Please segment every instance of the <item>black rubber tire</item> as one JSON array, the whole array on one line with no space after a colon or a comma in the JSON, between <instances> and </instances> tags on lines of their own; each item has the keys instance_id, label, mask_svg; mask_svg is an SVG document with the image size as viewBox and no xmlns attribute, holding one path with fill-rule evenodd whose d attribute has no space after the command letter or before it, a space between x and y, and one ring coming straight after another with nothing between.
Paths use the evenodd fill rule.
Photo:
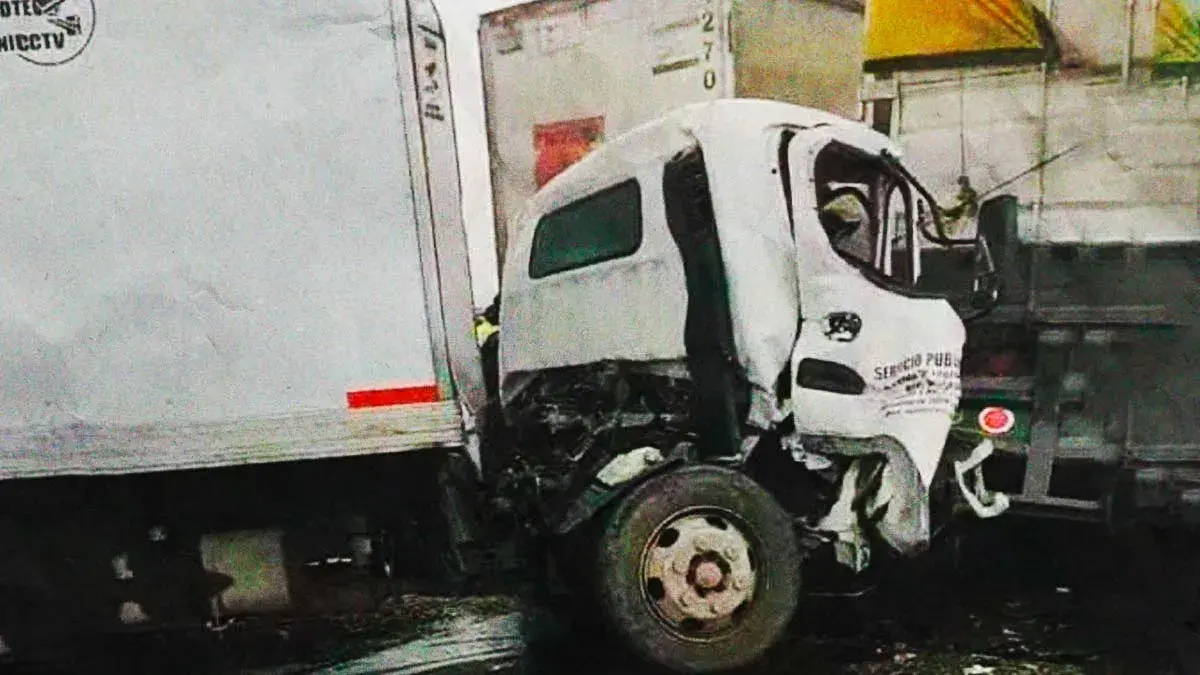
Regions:
<instances>
[{"instance_id":1,"label":"black rubber tire","mask_svg":"<svg viewBox=\"0 0 1200 675\"><path fill-rule=\"evenodd\" d=\"M714 466L691 466L655 477L632 490L615 508L600 536L596 575L598 601L613 633L639 658L678 673L706 673L743 667L761 659L782 635L796 611L801 586L799 549L791 517L763 488L742 473ZM689 641L668 630L659 620L643 598L640 577L641 557L646 543L662 523L684 509L709 506L719 508L732 515L753 548L759 576L755 595L739 627L729 634L705 642Z\"/></svg>"}]
</instances>

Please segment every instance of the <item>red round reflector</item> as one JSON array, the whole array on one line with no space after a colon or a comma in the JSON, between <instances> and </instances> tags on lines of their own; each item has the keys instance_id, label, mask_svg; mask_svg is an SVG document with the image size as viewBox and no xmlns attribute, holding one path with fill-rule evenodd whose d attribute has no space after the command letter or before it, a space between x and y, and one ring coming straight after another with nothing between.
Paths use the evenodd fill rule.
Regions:
<instances>
[{"instance_id":1,"label":"red round reflector","mask_svg":"<svg viewBox=\"0 0 1200 675\"><path fill-rule=\"evenodd\" d=\"M1004 434L1012 430L1016 422L1015 414L1011 411L1005 408L997 407L989 407L982 410L979 415L978 422L981 429L986 433L992 435L999 435Z\"/></svg>"}]
</instances>

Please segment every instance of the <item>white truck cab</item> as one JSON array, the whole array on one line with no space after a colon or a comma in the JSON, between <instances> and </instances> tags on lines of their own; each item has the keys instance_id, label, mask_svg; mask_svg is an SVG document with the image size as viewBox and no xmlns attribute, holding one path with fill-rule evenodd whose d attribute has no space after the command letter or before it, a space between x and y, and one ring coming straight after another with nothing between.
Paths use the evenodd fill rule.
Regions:
<instances>
[{"instance_id":1,"label":"white truck cab","mask_svg":"<svg viewBox=\"0 0 1200 675\"><path fill-rule=\"evenodd\" d=\"M835 546L838 561L860 572L866 565L868 528L904 555L924 551L931 536L929 499L960 396L960 360L965 337L963 315L996 299L985 239L953 242L932 231L937 206L898 161L899 151L887 138L862 125L807 108L777 102L729 99L686 106L613 140L553 180L526 205L507 253L502 282L500 356L501 408L515 435L513 458L538 457L538 485L570 502L581 484L619 462L626 470L608 486L615 497L625 482L638 486L616 500L600 543L599 587L617 627L648 657L682 671L732 667L766 649L793 609L798 582L792 519L806 532ZM798 473L824 475L827 497L789 514L753 480L757 456L786 454ZM979 265L959 295L922 288L921 253L932 241L974 250ZM1003 498L962 484L980 516L1003 512ZM579 509L566 508L549 529L566 532ZM777 595L773 614L752 599L768 587ZM634 564L612 552L642 545ZM763 561L764 569L738 571L742 559ZM974 466L990 451L986 443L975 448ZM782 492L812 490L800 480ZM731 629L744 620L755 627L747 632ZM722 639L698 644L695 634Z\"/></svg>"}]
</instances>

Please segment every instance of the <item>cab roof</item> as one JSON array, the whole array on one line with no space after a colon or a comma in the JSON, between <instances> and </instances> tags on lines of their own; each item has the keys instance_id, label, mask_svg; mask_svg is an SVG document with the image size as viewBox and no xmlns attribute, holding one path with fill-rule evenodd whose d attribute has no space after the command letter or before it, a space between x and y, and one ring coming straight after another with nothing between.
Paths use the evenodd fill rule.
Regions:
<instances>
[{"instance_id":1,"label":"cab roof","mask_svg":"<svg viewBox=\"0 0 1200 675\"><path fill-rule=\"evenodd\" d=\"M709 138L736 135L754 143L763 129L789 127L803 129L828 128L835 131L839 139L872 154L886 151L896 157L901 157L901 149L887 137L860 123L821 110L772 100L741 98L728 98L682 106L628 131L607 142L545 185L526 205L518 225L525 225L530 213L545 213L571 202L622 169L646 164L652 160L665 162L675 155Z\"/></svg>"}]
</instances>

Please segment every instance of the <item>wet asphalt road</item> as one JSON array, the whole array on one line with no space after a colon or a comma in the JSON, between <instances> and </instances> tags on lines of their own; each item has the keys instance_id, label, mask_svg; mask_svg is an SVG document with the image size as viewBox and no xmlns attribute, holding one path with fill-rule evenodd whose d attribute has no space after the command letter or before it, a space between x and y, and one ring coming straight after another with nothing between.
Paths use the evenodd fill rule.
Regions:
<instances>
[{"instance_id":1,"label":"wet asphalt road","mask_svg":"<svg viewBox=\"0 0 1200 675\"><path fill-rule=\"evenodd\" d=\"M921 675L948 673L971 675L1101 673L1189 673L1179 666L1200 643L1180 627L1200 569L1189 538L1168 541L1150 536L1113 535L1093 526L1013 520L978 528L955 549L947 541L923 564L895 570L874 593L855 599L807 598L787 637L767 659L744 675L838 674ZM222 634L133 636L91 644L72 644L36 667L11 668L12 672L81 673L244 673L256 675L298 675L303 672L372 675L432 672L448 675L648 675L652 671L616 652L604 637L563 624L516 594L446 598L382 593L358 614L283 624L234 624Z\"/></svg>"}]
</instances>

